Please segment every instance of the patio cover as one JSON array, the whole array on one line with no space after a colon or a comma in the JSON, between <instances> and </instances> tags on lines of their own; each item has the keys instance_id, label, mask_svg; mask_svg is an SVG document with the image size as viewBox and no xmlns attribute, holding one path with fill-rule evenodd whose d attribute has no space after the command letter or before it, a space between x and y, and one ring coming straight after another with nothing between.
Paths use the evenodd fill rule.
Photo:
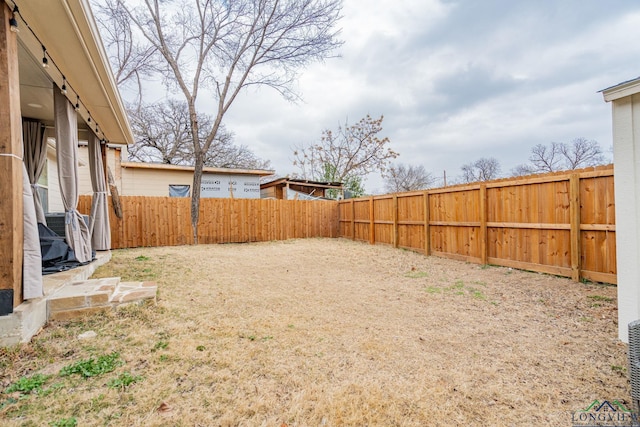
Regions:
<instances>
[{"instance_id":1,"label":"patio cover","mask_svg":"<svg viewBox=\"0 0 640 427\"><path fill-rule=\"evenodd\" d=\"M61 92L59 88L54 86L54 100L57 162L61 196L65 211L65 234L67 242L74 251L77 260L83 263L91 261L92 256L90 232L88 226L77 210L79 197L78 192L78 145L77 116L73 106Z\"/></svg>"}]
</instances>

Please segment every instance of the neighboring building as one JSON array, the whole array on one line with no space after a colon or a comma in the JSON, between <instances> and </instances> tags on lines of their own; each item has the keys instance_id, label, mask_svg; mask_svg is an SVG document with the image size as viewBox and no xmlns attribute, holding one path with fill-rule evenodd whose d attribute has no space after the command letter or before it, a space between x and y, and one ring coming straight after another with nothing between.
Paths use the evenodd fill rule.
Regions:
<instances>
[{"instance_id":1,"label":"neighboring building","mask_svg":"<svg viewBox=\"0 0 640 427\"><path fill-rule=\"evenodd\" d=\"M612 103L615 174L616 228L619 338L628 343L628 323L640 319L640 77L603 90L604 100Z\"/></svg>"},{"instance_id":2,"label":"neighboring building","mask_svg":"<svg viewBox=\"0 0 640 427\"><path fill-rule=\"evenodd\" d=\"M120 195L129 196L190 197L192 189L194 167L177 165L152 163L132 162L126 161L127 153L126 147L114 146L109 146L106 155L106 161L108 168L111 172ZM260 178L274 174L272 170L237 169L205 167L203 171L201 190L201 198L260 198ZM92 194L90 181L80 179L85 182L80 187L80 194ZM80 147L79 153L81 162L88 159L88 151L86 145ZM81 165L79 171L81 177L89 177L89 168Z\"/></svg>"},{"instance_id":3,"label":"neighboring building","mask_svg":"<svg viewBox=\"0 0 640 427\"><path fill-rule=\"evenodd\" d=\"M340 199L344 198L344 191L342 183L336 182L324 182L287 178L280 178L272 181L260 184L260 190L261 198L282 199L286 199L290 200L297 199L319 200L326 199Z\"/></svg>"},{"instance_id":4,"label":"neighboring building","mask_svg":"<svg viewBox=\"0 0 640 427\"><path fill-rule=\"evenodd\" d=\"M122 162L122 195L170 196L175 197L190 197L192 189L194 167L164 164L158 164L134 162ZM205 167L203 171L201 186L201 198L260 198L260 177L272 175L273 171L267 170L233 169Z\"/></svg>"}]
</instances>

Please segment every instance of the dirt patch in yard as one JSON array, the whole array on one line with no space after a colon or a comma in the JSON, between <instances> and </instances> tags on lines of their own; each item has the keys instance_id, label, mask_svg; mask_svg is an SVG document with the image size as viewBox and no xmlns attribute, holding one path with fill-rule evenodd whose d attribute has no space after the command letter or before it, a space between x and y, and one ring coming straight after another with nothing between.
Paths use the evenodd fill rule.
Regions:
<instances>
[{"instance_id":1,"label":"dirt patch in yard","mask_svg":"<svg viewBox=\"0 0 640 427\"><path fill-rule=\"evenodd\" d=\"M387 426L462 425L572 425L572 414L596 400L618 400L630 408L626 348L617 338L616 287L578 283L566 279L509 269L471 264L340 239L309 239L251 244L207 245L114 251L113 260L93 277L122 276L124 280L151 280L159 282L159 301L156 307L130 307L113 314L71 323L56 323L46 328L31 344L4 351L4 388L22 376L42 372L55 373L62 367L80 359L117 351L124 362L113 375L125 371L142 379L126 387L107 387L108 376L59 383L57 393L31 395L16 403L5 404L0 413L7 425L42 424L73 415L80 425L290 426L353 425ZM99 333L94 340L79 341L74 337L90 329Z\"/></svg>"}]
</instances>

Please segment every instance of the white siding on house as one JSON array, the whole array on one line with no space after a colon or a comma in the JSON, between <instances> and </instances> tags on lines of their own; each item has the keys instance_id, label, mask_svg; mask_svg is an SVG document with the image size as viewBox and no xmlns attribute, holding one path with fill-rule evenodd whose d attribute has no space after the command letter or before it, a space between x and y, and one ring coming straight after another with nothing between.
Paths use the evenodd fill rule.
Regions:
<instances>
[{"instance_id":1,"label":"white siding on house","mask_svg":"<svg viewBox=\"0 0 640 427\"><path fill-rule=\"evenodd\" d=\"M61 199L61 195L58 174L56 156L54 150L47 150L47 156L48 160L47 164L48 172L48 212L64 212L64 206Z\"/></svg>"},{"instance_id":2,"label":"white siding on house","mask_svg":"<svg viewBox=\"0 0 640 427\"><path fill-rule=\"evenodd\" d=\"M616 223L617 270L618 290L618 312L619 338L623 341L628 342L628 323L640 319L640 158L640 92L632 95L613 100L613 128L615 175Z\"/></svg>"},{"instance_id":3,"label":"white siding on house","mask_svg":"<svg viewBox=\"0 0 640 427\"><path fill-rule=\"evenodd\" d=\"M92 195L93 193L90 175L90 169L88 161L88 146L83 145L78 147L78 155L79 165L78 172L79 182L78 195Z\"/></svg>"}]
</instances>

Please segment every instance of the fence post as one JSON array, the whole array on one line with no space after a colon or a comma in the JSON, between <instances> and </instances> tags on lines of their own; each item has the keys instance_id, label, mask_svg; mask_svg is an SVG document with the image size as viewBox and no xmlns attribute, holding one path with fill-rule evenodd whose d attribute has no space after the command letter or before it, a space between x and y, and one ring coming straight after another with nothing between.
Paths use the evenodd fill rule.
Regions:
<instances>
[{"instance_id":1,"label":"fence post","mask_svg":"<svg viewBox=\"0 0 640 427\"><path fill-rule=\"evenodd\" d=\"M369 209L370 215L369 222L370 220L369 231L369 236L370 244L373 245L375 244L375 225L374 204L374 200L372 195L369 200Z\"/></svg>"},{"instance_id":2,"label":"fence post","mask_svg":"<svg viewBox=\"0 0 640 427\"><path fill-rule=\"evenodd\" d=\"M396 248L398 247L398 201L397 194L394 194L393 197L393 247Z\"/></svg>"},{"instance_id":3,"label":"fence post","mask_svg":"<svg viewBox=\"0 0 640 427\"><path fill-rule=\"evenodd\" d=\"M425 190L423 194L424 196L424 227L425 249L424 251L426 256L430 256L431 249L430 244L430 225L429 227L430 214L429 209L430 211L429 198L429 192Z\"/></svg>"},{"instance_id":4,"label":"fence post","mask_svg":"<svg viewBox=\"0 0 640 427\"><path fill-rule=\"evenodd\" d=\"M355 240L355 207L354 200L352 197L351 202L351 226L352 240Z\"/></svg>"},{"instance_id":5,"label":"fence post","mask_svg":"<svg viewBox=\"0 0 640 427\"><path fill-rule=\"evenodd\" d=\"M571 277L575 281L580 281L581 270L580 235L580 222L581 218L580 205L580 176L577 174L571 174L570 179L569 193L570 201L570 237Z\"/></svg>"},{"instance_id":6,"label":"fence post","mask_svg":"<svg viewBox=\"0 0 640 427\"><path fill-rule=\"evenodd\" d=\"M479 191L479 205L480 213L479 211L480 227L480 259L482 265L487 265L487 189L486 184L481 184Z\"/></svg>"}]
</instances>

